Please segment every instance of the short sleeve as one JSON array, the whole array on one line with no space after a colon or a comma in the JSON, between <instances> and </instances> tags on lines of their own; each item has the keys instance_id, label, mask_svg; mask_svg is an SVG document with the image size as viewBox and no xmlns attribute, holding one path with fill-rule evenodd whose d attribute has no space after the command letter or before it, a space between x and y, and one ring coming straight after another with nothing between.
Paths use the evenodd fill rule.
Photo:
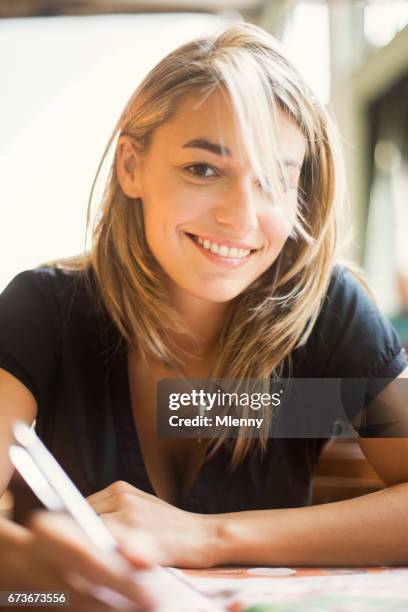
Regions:
<instances>
[{"instance_id":1,"label":"short sleeve","mask_svg":"<svg viewBox=\"0 0 408 612\"><path fill-rule=\"evenodd\" d=\"M341 392L343 407L349 419L353 419L394 379L408 366L407 356L392 325L379 309L365 288L355 276L345 266L336 266L325 302L316 324L316 333L314 351L318 353L321 360L321 376L325 378L342 378Z\"/></svg>"},{"instance_id":2,"label":"short sleeve","mask_svg":"<svg viewBox=\"0 0 408 612\"><path fill-rule=\"evenodd\" d=\"M23 272L16 276L5 289L0 296L0 367L6 370L16 377L32 392L38 403L44 399L47 393L56 369L59 338L59 317L56 299L56 279L55 274L51 268L40 268Z\"/></svg>"},{"instance_id":3,"label":"short sleeve","mask_svg":"<svg viewBox=\"0 0 408 612\"><path fill-rule=\"evenodd\" d=\"M392 325L379 309L367 291L356 277L344 266L337 265L334 270L327 297L317 324L323 362L323 377L378 378L396 378L408 365L406 354Z\"/></svg>"}]
</instances>

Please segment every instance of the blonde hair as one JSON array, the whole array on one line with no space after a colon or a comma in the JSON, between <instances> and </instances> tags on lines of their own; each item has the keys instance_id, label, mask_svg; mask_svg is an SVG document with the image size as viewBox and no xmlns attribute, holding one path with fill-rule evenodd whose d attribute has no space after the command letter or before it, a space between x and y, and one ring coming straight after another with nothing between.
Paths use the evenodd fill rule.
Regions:
<instances>
[{"instance_id":1,"label":"blonde hair","mask_svg":"<svg viewBox=\"0 0 408 612\"><path fill-rule=\"evenodd\" d=\"M152 132L172 116L180 99L188 93L199 92L204 97L219 86L227 94L232 103L249 158L258 176L269 177L263 186L279 198L279 163L275 142L277 110L284 111L300 128L306 139L306 153L300 177L298 214L293 231L273 265L233 301L220 330L218 348L211 372L213 378L244 379L268 379L281 376L286 364L290 370L290 354L296 348L306 343L320 310L337 256L339 213L344 188L343 167L335 128L327 113L273 38L259 27L240 22L215 35L189 42L166 56L143 80L125 107L105 151L98 173L119 136L127 134L142 148L147 149ZM106 185L93 235L93 247L84 265L91 265L94 270L104 305L128 346L135 345L143 359L153 359L178 372L182 369L185 356L170 343L169 331L187 333L179 315L170 307L164 273L151 253L145 237L142 206L125 195L118 181L115 154ZM231 468L236 467L244 458L255 440L239 435L232 447ZM266 448L271 416L266 411L262 435L256 446L262 453ZM209 442L210 455L227 440L222 436Z\"/></svg>"}]
</instances>

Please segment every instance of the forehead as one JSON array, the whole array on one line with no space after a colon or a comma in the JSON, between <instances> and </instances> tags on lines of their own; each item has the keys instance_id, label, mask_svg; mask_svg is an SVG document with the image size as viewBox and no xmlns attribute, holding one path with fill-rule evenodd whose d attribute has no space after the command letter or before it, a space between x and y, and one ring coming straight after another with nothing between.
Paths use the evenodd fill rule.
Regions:
<instances>
[{"instance_id":1,"label":"forehead","mask_svg":"<svg viewBox=\"0 0 408 612\"><path fill-rule=\"evenodd\" d=\"M152 147L157 147L177 151L181 154L187 154L193 147L185 147L190 141L203 140L220 145L229 151L231 160L242 159L244 148L242 135L238 123L234 117L235 111L229 96L218 88L207 96L201 93L193 93L187 94L181 98L172 117L154 131L151 143ZM294 121L283 110L278 110L276 121L276 144L281 155L294 157L301 163L304 157L306 142L304 135Z\"/></svg>"}]
</instances>

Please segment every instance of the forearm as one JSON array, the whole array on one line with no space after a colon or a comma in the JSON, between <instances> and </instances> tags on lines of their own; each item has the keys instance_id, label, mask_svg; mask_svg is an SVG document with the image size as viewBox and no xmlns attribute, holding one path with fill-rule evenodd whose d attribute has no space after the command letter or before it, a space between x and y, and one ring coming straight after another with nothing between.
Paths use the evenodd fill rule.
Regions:
<instances>
[{"instance_id":1,"label":"forearm","mask_svg":"<svg viewBox=\"0 0 408 612\"><path fill-rule=\"evenodd\" d=\"M380 491L349 500L308 507L241 512L212 516L215 539L214 565L242 564L247 565L290 565L294 566L321 565L403 565L408 563L408 482L389 487Z\"/></svg>"}]
</instances>

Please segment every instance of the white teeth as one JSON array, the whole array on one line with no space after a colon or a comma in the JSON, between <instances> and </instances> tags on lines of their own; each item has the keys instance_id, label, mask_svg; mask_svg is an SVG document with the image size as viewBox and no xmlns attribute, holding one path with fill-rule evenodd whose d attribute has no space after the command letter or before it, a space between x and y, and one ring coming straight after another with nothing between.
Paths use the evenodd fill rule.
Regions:
<instances>
[{"instance_id":1,"label":"white teeth","mask_svg":"<svg viewBox=\"0 0 408 612\"><path fill-rule=\"evenodd\" d=\"M207 250L211 251L213 253L223 257L238 259L246 257L250 254L250 249L245 249L233 247L229 248L228 246L221 244L213 243L206 239L203 240L200 236L194 236L195 240Z\"/></svg>"}]
</instances>

